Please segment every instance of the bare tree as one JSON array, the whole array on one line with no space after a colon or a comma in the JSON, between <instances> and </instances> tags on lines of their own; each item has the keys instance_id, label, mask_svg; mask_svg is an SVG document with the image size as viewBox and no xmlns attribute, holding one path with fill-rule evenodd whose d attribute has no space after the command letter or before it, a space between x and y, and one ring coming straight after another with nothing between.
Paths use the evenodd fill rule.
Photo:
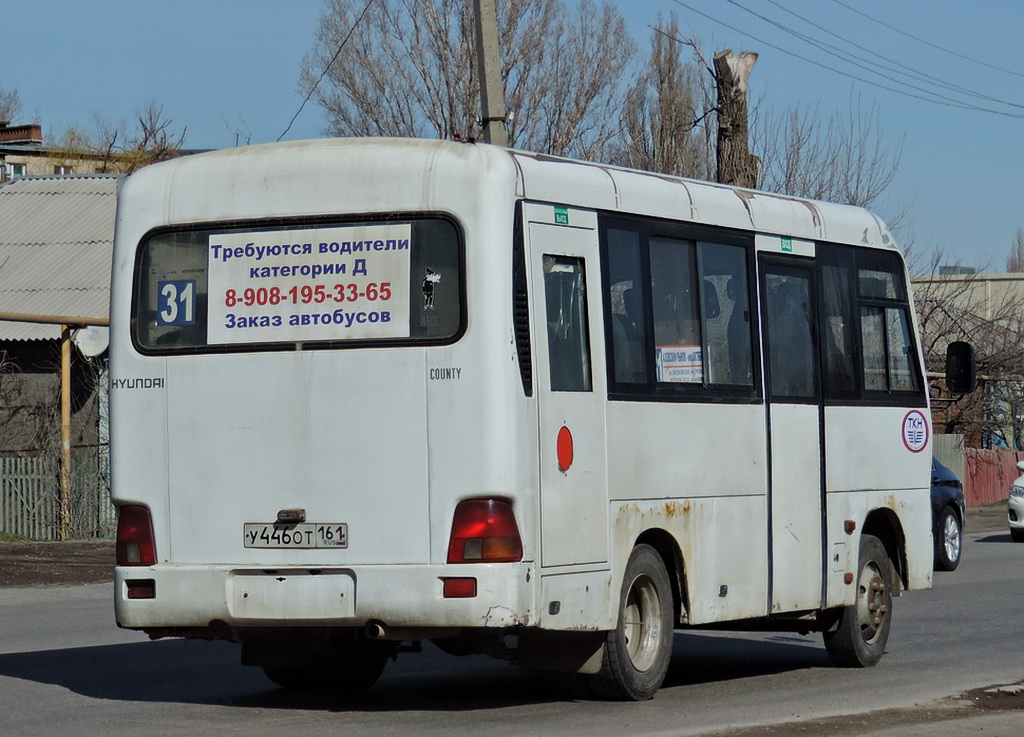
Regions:
<instances>
[{"instance_id":1,"label":"bare tree","mask_svg":"<svg viewBox=\"0 0 1024 737\"><path fill-rule=\"evenodd\" d=\"M671 12L666 22L659 16L652 37L652 48L646 67L627 93L627 102L622 113L623 150L617 162L634 168L702 179L713 178L711 140L709 121L710 108L700 69L696 64L684 60L682 51L691 44L680 39L677 17Z\"/></svg>"},{"instance_id":2,"label":"bare tree","mask_svg":"<svg viewBox=\"0 0 1024 737\"><path fill-rule=\"evenodd\" d=\"M790 109L779 117L768 114L761 120L759 134L761 141L761 176L759 186L770 191L867 207L881 195L893 180L902 156L902 139L892 148L887 147L880 126L880 113L876 104L866 107L851 99L848 115L835 114L824 120L819 110Z\"/></svg>"},{"instance_id":3,"label":"bare tree","mask_svg":"<svg viewBox=\"0 0 1024 737\"><path fill-rule=\"evenodd\" d=\"M1024 279L998 274L938 274L938 266L945 261L942 254L936 254L927 275L914 277L915 300L926 361L935 374L942 373L946 348L951 341L964 340L973 344L977 354L981 390L962 397L948 397L937 375L932 383L933 394L946 408L939 423L945 432L959 432L971 436L974 445L983 438L1000 439L1011 447L1024 441L1022 422L1024 417L1024 343L1020 339L1024 326Z\"/></svg>"},{"instance_id":4,"label":"bare tree","mask_svg":"<svg viewBox=\"0 0 1024 737\"><path fill-rule=\"evenodd\" d=\"M757 186L769 191L868 207L889 187L898 169L902 153L902 139L893 146L886 145L881 129L879 108L875 105L866 107L857 99L851 98L848 112L824 117L820 111L793 108L777 114L754 102L750 111L749 135L752 161L760 160ZM697 82L690 90L700 91L703 99L697 105L691 95L692 119L698 121L707 141L705 149L709 161L714 158L716 146L710 141L721 132L721 112L718 101L712 102L707 90L719 84L720 71L706 60L697 40L680 38L673 19L666 24L658 23L648 68L633 87L623 117L627 154L623 164L673 172L672 164L654 153L658 149L665 150L662 135L666 129L657 122L672 119L660 108L660 118L651 113L651 86L664 80L670 70ZM668 65L674 60L659 45L659 40L692 47L695 60L682 73ZM889 216L890 227L897 227L904 212L898 211ZM685 173L712 180L712 171ZM662 100L671 104L671 95L665 95ZM641 94L646 88L648 97Z\"/></svg>"},{"instance_id":5,"label":"bare tree","mask_svg":"<svg viewBox=\"0 0 1024 737\"><path fill-rule=\"evenodd\" d=\"M1015 234L1014 241L1011 247L1011 251L1006 264L1006 271L1010 273L1017 273L1024 272L1024 228L1019 227Z\"/></svg>"},{"instance_id":6,"label":"bare tree","mask_svg":"<svg viewBox=\"0 0 1024 737\"><path fill-rule=\"evenodd\" d=\"M22 380L22 375L15 361L5 349L0 354L0 447L6 451L19 450L35 442L38 423L38 403L29 390L31 385Z\"/></svg>"},{"instance_id":7,"label":"bare tree","mask_svg":"<svg viewBox=\"0 0 1024 737\"><path fill-rule=\"evenodd\" d=\"M121 152L122 171L130 172L149 164L175 157L181 148L186 134L185 128L179 134L172 129L173 121L165 116L163 107L151 102L137 114L137 127Z\"/></svg>"},{"instance_id":8,"label":"bare tree","mask_svg":"<svg viewBox=\"0 0 1024 737\"><path fill-rule=\"evenodd\" d=\"M462 0L379 0L367 6L360 0L330 0L320 23L316 43L303 65L302 85L308 90L317 85L321 72L327 70L315 93L329 120L325 133L336 135L432 136L442 138L476 138L479 134L479 95L471 4ZM497 10L510 142L514 147L554 154L592 158L604 151L618 130L617 119L622 104L620 75L635 53L635 47L617 10L608 2L597 9L590 0L583 0L577 12L568 12L562 0L499 0Z\"/></svg>"},{"instance_id":9,"label":"bare tree","mask_svg":"<svg viewBox=\"0 0 1024 737\"><path fill-rule=\"evenodd\" d=\"M185 138L185 129L178 133L172 129L173 121L166 117L162 106L152 102L137 113L136 128L129 130L123 125L114 125L98 117L94 122L94 131L90 133L80 128L70 127L55 146L54 158L65 158L69 163L86 157L97 162L97 170L101 172L130 173L146 165L177 156Z\"/></svg>"},{"instance_id":10,"label":"bare tree","mask_svg":"<svg viewBox=\"0 0 1024 737\"><path fill-rule=\"evenodd\" d=\"M0 86L0 121L10 122L14 121L17 115L20 114L21 104L19 96L16 90L12 89L10 91Z\"/></svg>"}]
</instances>

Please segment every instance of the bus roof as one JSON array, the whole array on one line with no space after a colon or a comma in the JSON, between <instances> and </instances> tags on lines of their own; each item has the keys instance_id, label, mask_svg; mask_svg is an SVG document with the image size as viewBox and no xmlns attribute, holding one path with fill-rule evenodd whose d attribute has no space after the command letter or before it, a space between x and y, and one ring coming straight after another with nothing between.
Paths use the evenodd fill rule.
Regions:
<instances>
[{"instance_id":1,"label":"bus roof","mask_svg":"<svg viewBox=\"0 0 1024 737\"><path fill-rule=\"evenodd\" d=\"M863 208L818 201L479 144L407 138L333 138L256 145L192 155L147 167L130 176L123 195L146 197L150 203L163 202L159 212L146 208L153 227L164 224L270 217L337 214L340 205L347 211L390 212L394 210L395 183L418 183L419 193L409 199L413 208L443 210L480 192L479 179L486 178L490 189L506 181L517 197L590 209L663 218L809 240L892 248L897 246L884 222ZM335 172L339 186L332 186L323 176ZM295 197L281 197L282 187L288 187ZM373 178L387 183L386 187L372 187Z\"/></svg>"},{"instance_id":2,"label":"bus roof","mask_svg":"<svg viewBox=\"0 0 1024 737\"><path fill-rule=\"evenodd\" d=\"M825 202L655 173L515 151L510 151L520 169L524 196L529 199L574 204L590 208L663 218L809 240L819 240L896 249L896 242L882 220L864 208Z\"/></svg>"}]
</instances>

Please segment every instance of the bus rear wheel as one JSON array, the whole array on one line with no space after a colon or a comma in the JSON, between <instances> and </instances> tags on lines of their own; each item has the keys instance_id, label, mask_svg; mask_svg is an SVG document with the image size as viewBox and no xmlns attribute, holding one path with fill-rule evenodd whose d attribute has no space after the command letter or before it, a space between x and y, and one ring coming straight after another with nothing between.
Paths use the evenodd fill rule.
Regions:
<instances>
[{"instance_id":1,"label":"bus rear wheel","mask_svg":"<svg viewBox=\"0 0 1024 737\"><path fill-rule=\"evenodd\" d=\"M833 664L842 667L864 667L876 665L884 653L891 625L893 584L892 577L892 568L886 549L879 539L871 535L862 535L860 543L856 598L854 603L843 608L837 624L830 630L823 633L824 645Z\"/></svg>"},{"instance_id":2,"label":"bus rear wheel","mask_svg":"<svg viewBox=\"0 0 1024 737\"><path fill-rule=\"evenodd\" d=\"M672 651L673 632L671 584L664 563L655 549L647 545L638 545L633 550L627 563L622 587L616 628L607 634L600 672L591 677L590 686L594 694L600 697L627 700L646 700L652 698L664 681Z\"/></svg>"}]
</instances>

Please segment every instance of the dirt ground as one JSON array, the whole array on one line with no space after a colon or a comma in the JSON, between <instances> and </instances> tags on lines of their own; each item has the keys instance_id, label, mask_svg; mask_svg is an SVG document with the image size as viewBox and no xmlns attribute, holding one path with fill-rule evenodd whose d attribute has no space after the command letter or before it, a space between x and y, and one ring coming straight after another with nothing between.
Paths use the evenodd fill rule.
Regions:
<instances>
[{"instance_id":1,"label":"dirt ground","mask_svg":"<svg viewBox=\"0 0 1024 737\"><path fill-rule=\"evenodd\" d=\"M58 542L24 541L0 541L0 587L17 587L95 583L112 581L115 558L114 540L94 540Z\"/></svg>"}]
</instances>

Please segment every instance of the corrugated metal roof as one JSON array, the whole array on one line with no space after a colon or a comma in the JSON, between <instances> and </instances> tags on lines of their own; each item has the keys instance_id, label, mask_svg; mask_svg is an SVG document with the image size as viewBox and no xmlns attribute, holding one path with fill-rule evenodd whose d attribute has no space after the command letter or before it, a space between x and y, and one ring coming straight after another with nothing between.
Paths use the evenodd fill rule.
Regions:
<instances>
[{"instance_id":1,"label":"corrugated metal roof","mask_svg":"<svg viewBox=\"0 0 1024 737\"><path fill-rule=\"evenodd\" d=\"M97 317L107 317L109 312L110 277L118 175L23 177L0 185L0 312ZM0 322L0 340L59 339L59 326L8 322Z\"/></svg>"}]
</instances>

